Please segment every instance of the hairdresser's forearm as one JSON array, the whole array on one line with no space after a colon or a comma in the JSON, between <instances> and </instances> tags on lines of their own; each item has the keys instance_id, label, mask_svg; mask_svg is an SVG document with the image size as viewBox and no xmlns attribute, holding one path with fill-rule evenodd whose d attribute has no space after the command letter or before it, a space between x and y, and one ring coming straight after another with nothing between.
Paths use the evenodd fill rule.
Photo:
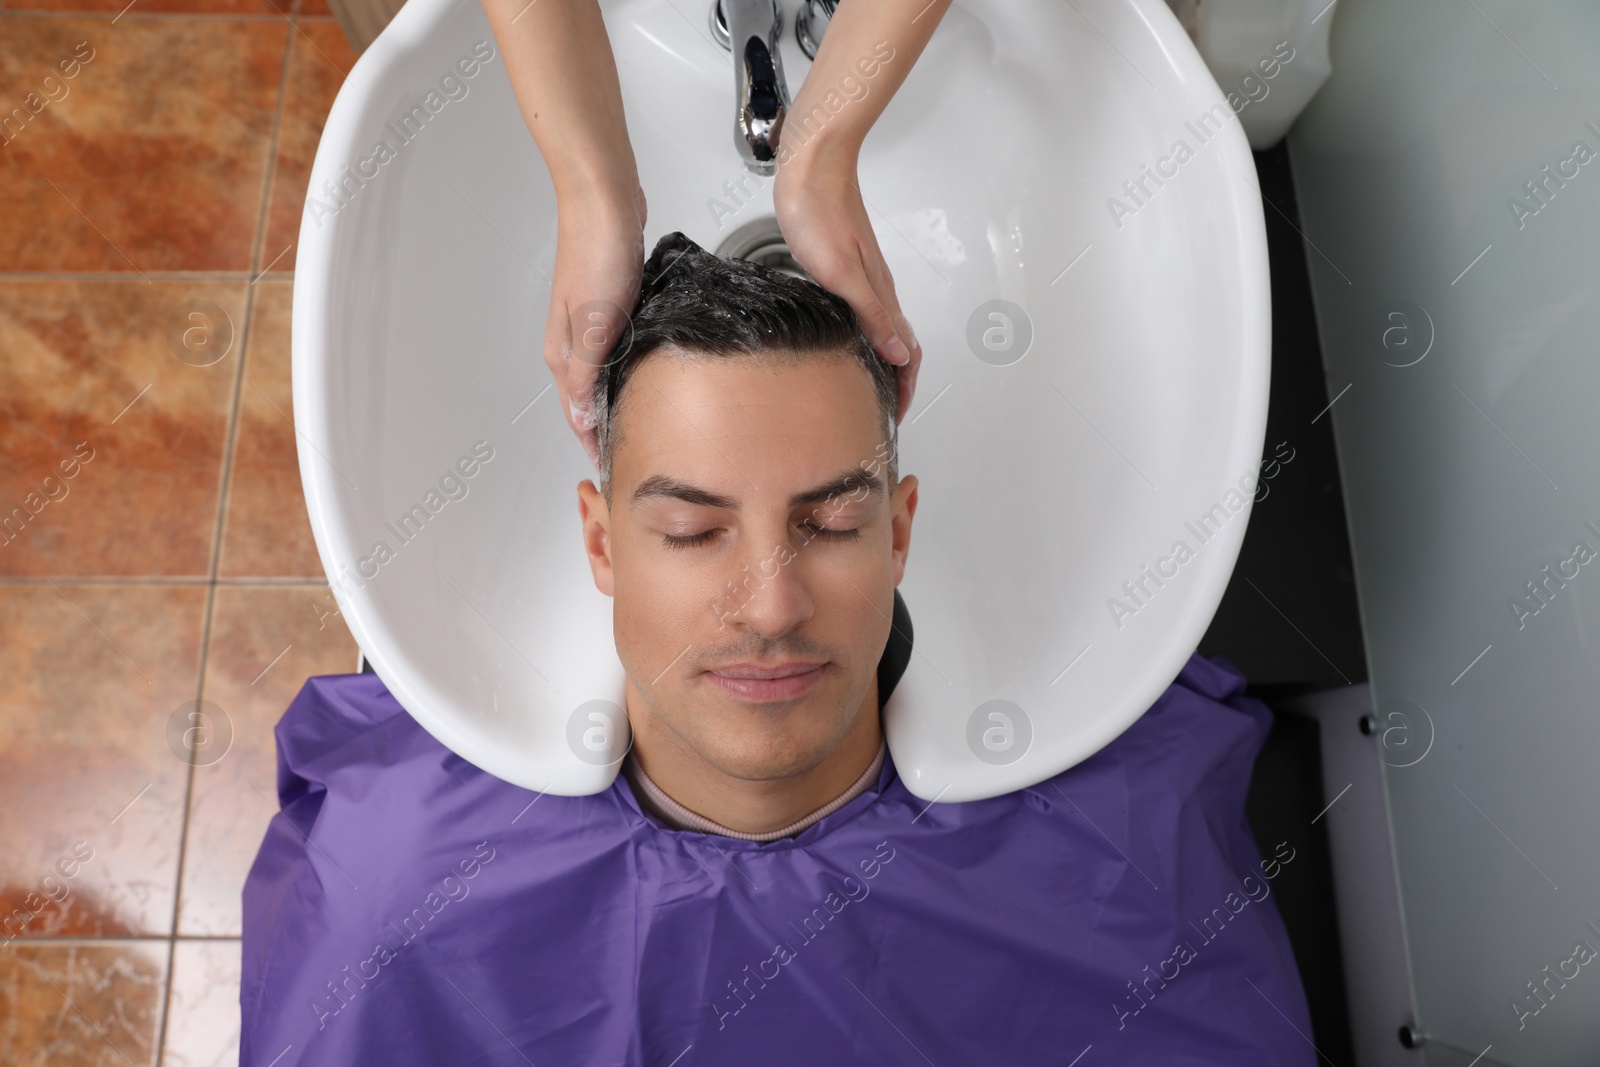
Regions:
<instances>
[{"instance_id":1,"label":"hairdresser's forearm","mask_svg":"<svg viewBox=\"0 0 1600 1067\"><path fill-rule=\"evenodd\" d=\"M806 127L804 140L793 144L794 158L823 154L853 159L871 128L912 69L952 0L848 0L840 3L827 28L813 65L794 101L789 120L798 124L833 91L849 102L819 127ZM850 79L867 86L866 95L851 100ZM870 77L865 77L861 62L877 69Z\"/></svg>"},{"instance_id":2,"label":"hairdresser's forearm","mask_svg":"<svg viewBox=\"0 0 1600 1067\"><path fill-rule=\"evenodd\" d=\"M627 201L637 186L637 169L627 133L616 67L597 0L481 0L504 59L517 103L552 177L559 197L619 197Z\"/></svg>"}]
</instances>

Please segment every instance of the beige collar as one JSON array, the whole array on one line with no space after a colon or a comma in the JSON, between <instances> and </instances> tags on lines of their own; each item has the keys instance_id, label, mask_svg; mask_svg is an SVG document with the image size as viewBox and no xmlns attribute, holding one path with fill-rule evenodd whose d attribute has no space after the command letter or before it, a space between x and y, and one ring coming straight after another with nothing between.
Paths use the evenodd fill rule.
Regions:
<instances>
[{"instance_id":1,"label":"beige collar","mask_svg":"<svg viewBox=\"0 0 1600 1067\"><path fill-rule=\"evenodd\" d=\"M769 842L794 835L840 808L872 786L881 771L887 752L886 743L880 740L880 747L873 761L856 781L843 793L827 804L788 826L767 833L749 833L728 828L687 808L673 799L648 777L631 753L623 768L642 805L658 818L674 828L724 836L755 842Z\"/></svg>"}]
</instances>

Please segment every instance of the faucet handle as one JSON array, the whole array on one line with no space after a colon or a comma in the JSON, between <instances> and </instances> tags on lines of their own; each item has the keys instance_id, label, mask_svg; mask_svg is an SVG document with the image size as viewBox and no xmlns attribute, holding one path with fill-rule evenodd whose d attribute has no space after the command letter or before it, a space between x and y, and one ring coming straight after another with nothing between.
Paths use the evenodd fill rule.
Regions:
<instances>
[{"instance_id":1,"label":"faucet handle","mask_svg":"<svg viewBox=\"0 0 1600 1067\"><path fill-rule=\"evenodd\" d=\"M796 18L796 38L802 50L807 57L814 60L826 29L837 7L838 0L806 0Z\"/></svg>"}]
</instances>

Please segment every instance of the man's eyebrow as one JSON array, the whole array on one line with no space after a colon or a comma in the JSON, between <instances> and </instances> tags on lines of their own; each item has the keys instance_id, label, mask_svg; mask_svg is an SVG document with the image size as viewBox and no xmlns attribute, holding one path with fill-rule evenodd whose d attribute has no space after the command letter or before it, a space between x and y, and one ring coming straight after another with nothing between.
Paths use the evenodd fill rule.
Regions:
<instances>
[{"instance_id":1,"label":"man's eyebrow","mask_svg":"<svg viewBox=\"0 0 1600 1067\"><path fill-rule=\"evenodd\" d=\"M738 501L664 475L652 475L640 483L630 496L630 508L637 508L649 499L666 498L681 500L689 504L738 511ZM849 470L813 488L794 494L789 501L790 508L823 503L841 496L870 497L885 497L887 493L884 482L877 474L859 470Z\"/></svg>"}]
</instances>

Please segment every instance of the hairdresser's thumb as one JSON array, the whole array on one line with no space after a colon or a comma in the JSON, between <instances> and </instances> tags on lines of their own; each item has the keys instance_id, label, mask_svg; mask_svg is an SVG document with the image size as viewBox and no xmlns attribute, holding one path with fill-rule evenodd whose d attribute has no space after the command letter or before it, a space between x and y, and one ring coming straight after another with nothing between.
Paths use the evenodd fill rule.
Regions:
<instances>
[{"instance_id":1,"label":"hairdresser's thumb","mask_svg":"<svg viewBox=\"0 0 1600 1067\"><path fill-rule=\"evenodd\" d=\"M865 299L851 300L858 319L875 352L891 365L900 366L910 362L910 351L899 335L892 315L877 295L868 288Z\"/></svg>"}]
</instances>

